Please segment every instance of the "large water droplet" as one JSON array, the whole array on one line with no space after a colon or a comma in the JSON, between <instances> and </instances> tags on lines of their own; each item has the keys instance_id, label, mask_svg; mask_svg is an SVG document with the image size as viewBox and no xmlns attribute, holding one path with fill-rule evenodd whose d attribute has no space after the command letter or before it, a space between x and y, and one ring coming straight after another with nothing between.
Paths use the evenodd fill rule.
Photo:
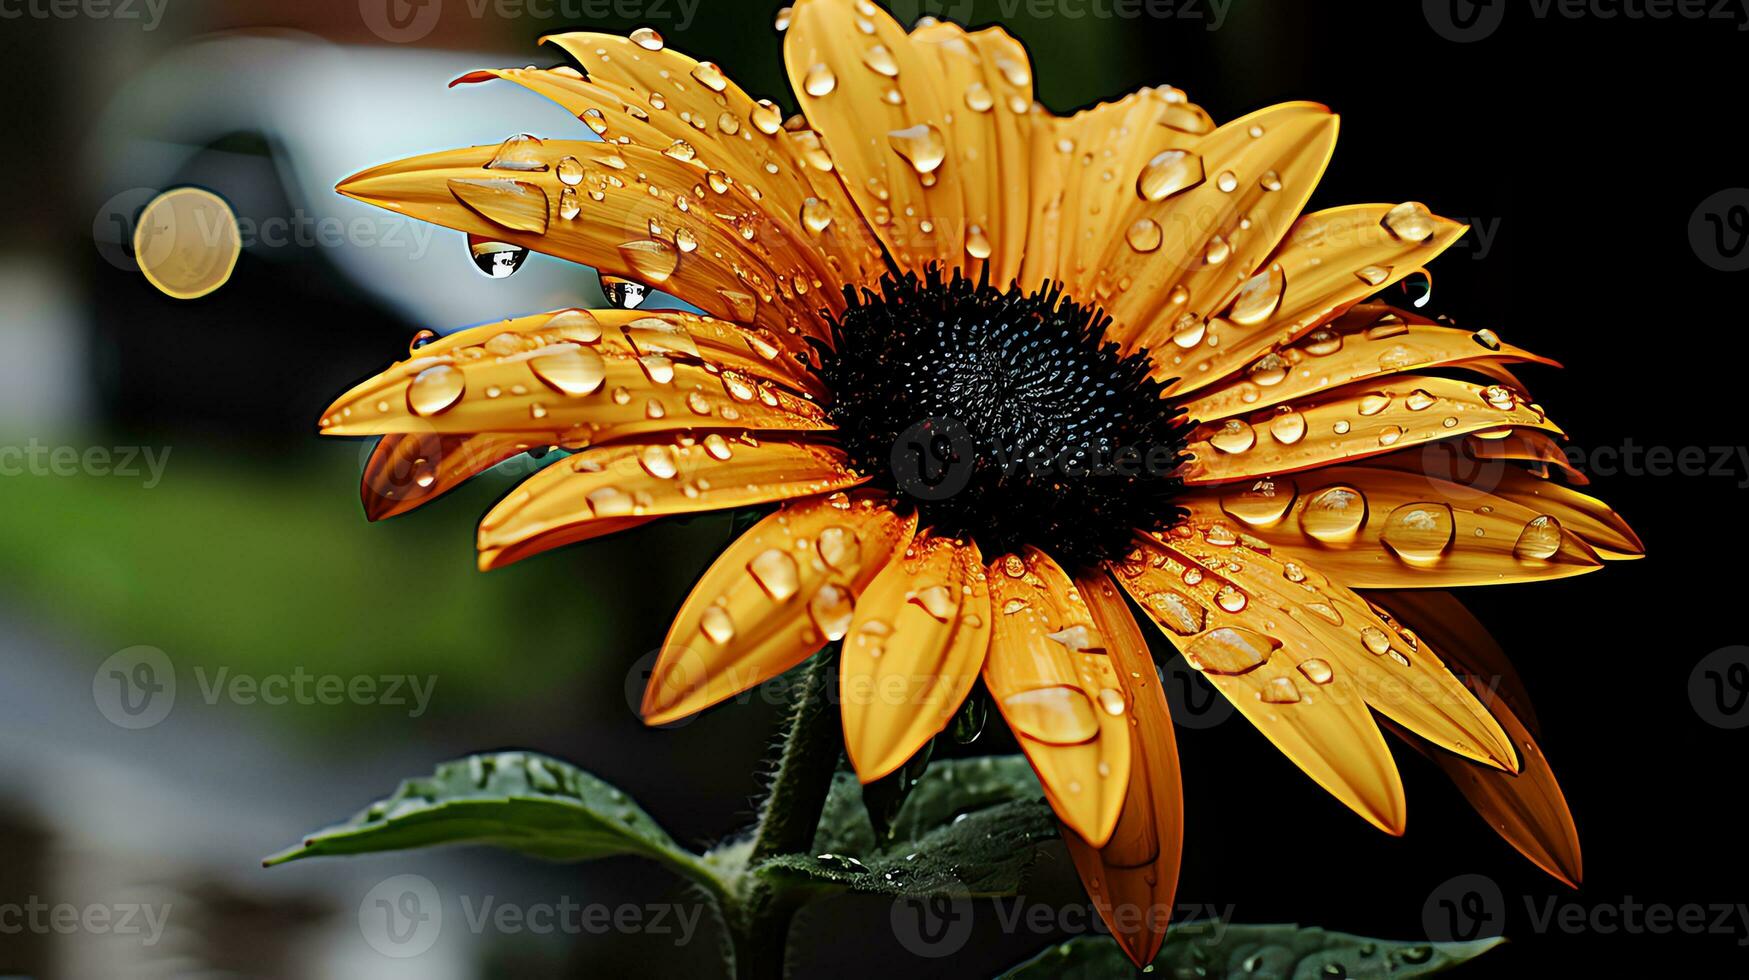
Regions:
<instances>
[{"instance_id":1,"label":"large water droplet","mask_svg":"<svg viewBox=\"0 0 1749 980\"><path fill-rule=\"evenodd\" d=\"M1090 741L1098 735L1098 723L1091 701L1081 689L1067 686L1052 686L1009 695L1002 700L1004 716L1018 733L1048 744L1073 745Z\"/></svg>"},{"instance_id":2,"label":"large water droplet","mask_svg":"<svg viewBox=\"0 0 1749 980\"><path fill-rule=\"evenodd\" d=\"M417 416L433 416L449 409L461 399L466 387L464 374L460 369L444 364L439 364L419 372L410 383L407 390L408 407Z\"/></svg>"},{"instance_id":3,"label":"large water droplet","mask_svg":"<svg viewBox=\"0 0 1749 980\"><path fill-rule=\"evenodd\" d=\"M1454 535L1454 521L1451 509L1447 504L1433 502L1417 502L1399 506L1388 515L1381 537L1384 543L1401 558L1413 564L1428 564L1438 560L1450 545Z\"/></svg>"},{"instance_id":4,"label":"large water droplet","mask_svg":"<svg viewBox=\"0 0 1749 980\"><path fill-rule=\"evenodd\" d=\"M793 557L785 551L777 548L770 548L756 555L748 564L748 570L760 586L774 601L782 602L794 595L799 589L799 569Z\"/></svg>"},{"instance_id":5,"label":"large water droplet","mask_svg":"<svg viewBox=\"0 0 1749 980\"><path fill-rule=\"evenodd\" d=\"M1146 596L1145 602L1157 621L1178 635L1191 636L1203 630L1207 612L1203 606L1174 589L1166 588Z\"/></svg>"},{"instance_id":6,"label":"large water droplet","mask_svg":"<svg viewBox=\"0 0 1749 980\"><path fill-rule=\"evenodd\" d=\"M1130 247L1139 253L1148 253L1157 250L1163 242L1163 232L1159 224L1151 218L1143 217L1131 224L1126 232L1126 240Z\"/></svg>"},{"instance_id":7,"label":"large water droplet","mask_svg":"<svg viewBox=\"0 0 1749 980\"><path fill-rule=\"evenodd\" d=\"M664 46L664 40L660 34L652 28L646 26L637 28L629 35L630 39L640 47L649 51L661 51Z\"/></svg>"},{"instance_id":8,"label":"large water droplet","mask_svg":"<svg viewBox=\"0 0 1749 980\"><path fill-rule=\"evenodd\" d=\"M904 129L889 131L888 136L889 145L900 155L906 159L918 174L932 173L942 165L946 154L946 143L940 130L933 125L925 123Z\"/></svg>"},{"instance_id":9,"label":"large water droplet","mask_svg":"<svg viewBox=\"0 0 1749 980\"><path fill-rule=\"evenodd\" d=\"M830 641L841 640L849 630L854 614L854 603L848 590L827 582L819 588L809 602L809 614L824 639Z\"/></svg>"},{"instance_id":10,"label":"large water droplet","mask_svg":"<svg viewBox=\"0 0 1749 980\"><path fill-rule=\"evenodd\" d=\"M1547 515L1539 515L1527 523L1521 532L1514 546L1514 556L1526 560L1547 560L1552 558L1561 550L1563 530L1557 519Z\"/></svg>"},{"instance_id":11,"label":"large water droplet","mask_svg":"<svg viewBox=\"0 0 1749 980\"><path fill-rule=\"evenodd\" d=\"M1203 162L1200 156L1189 151L1172 149L1159 153L1144 166L1137 178L1137 193L1143 200L1157 202L1197 186L1205 179Z\"/></svg>"},{"instance_id":12,"label":"large water droplet","mask_svg":"<svg viewBox=\"0 0 1749 980\"><path fill-rule=\"evenodd\" d=\"M710 641L720 646L730 643L735 638L735 625L727 610L720 606L713 605L706 608L701 616L700 623L701 630Z\"/></svg>"},{"instance_id":13,"label":"large water droplet","mask_svg":"<svg viewBox=\"0 0 1749 980\"><path fill-rule=\"evenodd\" d=\"M529 250L521 246L484 237L470 234L468 238L470 257L480 272L492 278L507 278L519 270L529 256Z\"/></svg>"},{"instance_id":14,"label":"large water droplet","mask_svg":"<svg viewBox=\"0 0 1749 980\"><path fill-rule=\"evenodd\" d=\"M842 525L831 525L821 531L816 542L816 550L827 567L842 574L854 574L861 565L862 555L861 541L853 529Z\"/></svg>"},{"instance_id":15,"label":"large water droplet","mask_svg":"<svg viewBox=\"0 0 1749 980\"><path fill-rule=\"evenodd\" d=\"M826 96L835 90L837 83L836 76L830 67L823 63L817 63L809 69L804 78L804 91L809 95L817 98Z\"/></svg>"},{"instance_id":16,"label":"large water droplet","mask_svg":"<svg viewBox=\"0 0 1749 980\"><path fill-rule=\"evenodd\" d=\"M1221 498L1222 509L1231 516L1252 526L1271 525L1284 516L1296 499L1297 488L1293 480L1283 477L1256 480L1241 484Z\"/></svg>"},{"instance_id":17,"label":"large water droplet","mask_svg":"<svg viewBox=\"0 0 1749 980\"><path fill-rule=\"evenodd\" d=\"M1247 423L1238 419L1229 419L1221 425L1209 439L1210 444L1219 451L1231 454L1242 453L1252 448L1256 441L1255 429Z\"/></svg>"},{"instance_id":18,"label":"large water droplet","mask_svg":"<svg viewBox=\"0 0 1749 980\"><path fill-rule=\"evenodd\" d=\"M555 390L567 395L578 396L591 394L601 386L605 378L605 366L601 357L592 350L572 344L554 345L529 361L529 368L535 376Z\"/></svg>"},{"instance_id":19,"label":"large water droplet","mask_svg":"<svg viewBox=\"0 0 1749 980\"><path fill-rule=\"evenodd\" d=\"M637 274L641 278L653 283L660 284L666 282L675 271L680 261L680 253L675 246L658 239L646 239L621 243L618 247L619 254Z\"/></svg>"},{"instance_id":20,"label":"large water droplet","mask_svg":"<svg viewBox=\"0 0 1749 980\"><path fill-rule=\"evenodd\" d=\"M1396 238L1414 243L1423 243L1434 234L1435 226L1433 217L1425 205L1415 202L1405 202L1394 207L1388 211L1382 223Z\"/></svg>"},{"instance_id":21,"label":"large water droplet","mask_svg":"<svg viewBox=\"0 0 1749 980\"><path fill-rule=\"evenodd\" d=\"M1199 636L1186 647L1184 653L1188 662L1197 669L1208 673L1224 675L1240 675L1255 669L1268 661L1274 650L1280 646L1279 641L1255 631L1238 627L1220 627Z\"/></svg>"},{"instance_id":22,"label":"large water droplet","mask_svg":"<svg viewBox=\"0 0 1749 980\"><path fill-rule=\"evenodd\" d=\"M691 71L691 76L705 86L715 92L721 93L726 89L728 82L727 78L717 65L708 61L697 63Z\"/></svg>"},{"instance_id":23,"label":"large water droplet","mask_svg":"<svg viewBox=\"0 0 1749 980\"><path fill-rule=\"evenodd\" d=\"M1272 263L1268 269L1249 279L1239 293L1227 318L1242 325L1256 325L1265 322L1278 308L1285 291L1286 281L1285 271L1280 263Z\"/></svg>"},{"instance_id":24,"label":"large water droplet","mask_svg":"<svg viewBox=\"0 0 1749 980\"><path fill-rule=\"evenodd\" d=\"M543 145L541 140L531 135L519 134L506 139L501 145L490 162L486 165L486 169L526 172L544 172L549 168L541 152Z\"/></svg>"},{"instance_id":25,"label":"large water droplet","mask_svg":"<svg viewBox=\"0 0 1749 980\"><path fill-rule=\"evenodd\" d=\"M1351 486L1337 485L1320 490L1310 498L1302 510L1300 521L1303 529L1314 538L1329 543L1337 543L1349 540L1365 521L1367 512L1367 501L1361 491Z\"/></svg>"}]
</instances>

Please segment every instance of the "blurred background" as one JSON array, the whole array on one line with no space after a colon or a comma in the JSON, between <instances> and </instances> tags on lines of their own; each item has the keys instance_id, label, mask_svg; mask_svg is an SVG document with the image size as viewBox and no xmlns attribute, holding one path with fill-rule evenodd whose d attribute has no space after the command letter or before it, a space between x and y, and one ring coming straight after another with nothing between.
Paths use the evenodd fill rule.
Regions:
<instances>
[{"instance_id":1,"label":"blurred background","mask_svg":"<svg viewBox=\"0 0 1749 980\"><path fill-rule=\"evenodd\" d=\"M633 713L645 671L688 587L731 534L727 519L666 522L482 575L474 570L474 522L539 460L516 459L411 516L367 525L356 489L368 442L316 439L314 422L335 395L403 354L413 333L603 300L593 272L538 255L502 281L478 274L459 233L410 223L332 193L339 178L393 158L513 135L590 138L565 111L511 85L445 86L469 68L558 63L537 37L573 28L622 32L645 24L791 112L770 5L722 0L335 0L0 0L8 79L0 120L13 148L0 194L0 442L42 462L0 478L0 905L169 909L156 935L88 927L0 929L0 974L40 977L555 977L627 972L713 976L718 936L707 913L693 936L634 931L575 936L447 928L435 949L415 959L386 958L360 933L359 902L385 877L416 872L470 902L699 906L676 881L628 860L559 868L478 852L413 853L261 870L259 861L447 758L517 746L566 758L627 789L682 842L702 845L746 824L782 695L761 692L671 730L647 731ZM1584 447L1738 448L1745 441L1737 380L1742 314L1733 275L1690 243L1696 207L1745 179L1720 148L1746 42L1735 21L1512 15L1496 33L1465 36L1450 13L1491 15L1492 4L1210 0L1129 4L1115 0L899 0L900 20L937 12L976 26L1000 20L1032 50L1041 102L1061 113L1145 84L1177 84L1221 121L1289 98L1322 101L1343 114L1343 142L1313 206L1417 199L1475 229L1437 264L1431 309L1565 362L1567 372L1530 371L1533 390ZM1481 875L1500 890L1511 944L1479 969L1748 962L1749 914L1696 931L1604 927L1622 905L1748 902L1736 783L1746 722L1690 696L1697 664L1745 635L1712 594L1737 582L1749 464L1735 455L1715 473L1621 473L1594 485L1642 533L1653 558L1583 579L1466 596L1521 665L1586 845L1586 885L1569 893L1499 842L1431 766L1400 752L1415 812L1407 838L1388 839L1349 816L1240 721L1192 713L1179 721L1190 825L1180 904L1247 922L1298 921L1374 936L1424 938L1424 908L1458 875ZM797 935L802 974L990 975L1062 937L980 925L975 943L952 961L908 960L877 901L837 900L804 918ZM198 300L170 300L140 276L130 251L134 220L154 193L186 184L215 190L238 214L244 249L228 284ZM177 686L170 713L141 727L105 694L115 671L155 657ZM375 695L274 705L236 693L236 679L366 678ZM1063 852L1048 849L1028 901L1060 907L1083 901ZM1577 930L1533 921L1549 901L1586 910ZM1650 66L1652 48L1682 51L1679 73ZM1009 751L995 733L960 752Z\"/></svg>"}]
</instances>

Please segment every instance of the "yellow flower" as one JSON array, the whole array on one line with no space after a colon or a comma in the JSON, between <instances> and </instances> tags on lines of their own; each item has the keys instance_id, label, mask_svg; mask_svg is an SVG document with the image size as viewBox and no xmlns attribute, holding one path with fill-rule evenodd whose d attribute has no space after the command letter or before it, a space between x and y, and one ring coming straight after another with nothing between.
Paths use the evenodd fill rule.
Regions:
<instances>
[{"instance_id":1,"label":"yellow flower","mask_svg":"<svg viewBox=\"0 0 1749 980\"><path fill-rule=\"evenodd\" d=\"M1508 695L1493 696L1502 667L1485 633L1439 593L1357 593L1355 589L1439 588L1573 576L1643 550L1610 509L1548 476L1567 467L1556 428L1507 367L1540 357L1370 300L1441 254L1465 229L1411 201L1300 214L1333 151L1338 120L1321 104L1279 104L1220 126L1176 88L1158 87L1064 118L1035 104L1027 52L1000 28L973 32L927 19L908 33L867 0L799 0L788 19L784 58L803 115L790 119L644 28L627 38L577 33L550 38L582 67L474 72L460 82L506 79L550 97L590 127L601 141L529 138L401 160L346 179L340 192L494 242L541 251L671 293L708 313L564 309L431 339L336 402L321 422L329 435L384 435L364 478L372 518L402 513L530 447L574 450L512 491L479 524L483 569L671 515L779 503L712 566L680 612L645 696L645 719L663 724L737 695L842 639L841 702L847 755L865 782L891 773L949 724L980 678L1036 770L1096 904L1172 905L1183 820L1172 725L1130 598L1239 711L1317 782L1380 829L1403 832L1404 792L1373 713L1428 742L1499 831L1554 875L1576 881L1579 849L1561 796ZM1138 964L1152 959L1165 922L1127 917L1113 929Z\"/></svg>"}]
</instances>

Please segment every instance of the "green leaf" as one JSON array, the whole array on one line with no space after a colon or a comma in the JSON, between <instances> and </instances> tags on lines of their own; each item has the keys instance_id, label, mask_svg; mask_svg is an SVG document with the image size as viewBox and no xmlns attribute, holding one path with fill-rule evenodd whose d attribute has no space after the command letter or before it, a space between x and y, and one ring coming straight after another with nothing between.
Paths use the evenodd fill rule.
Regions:
<instances>
[{"instance_id":1,"label":"green leaf","mask_svg":"<svg viewBox=\"0 0 1749 980\"><path fill-rule=\"evenodd\" d=\"M1020 755L934 761L908 796L891 827L889 839L878 843L864 807L859 782L851 773L839 773L828 797L815 843L817 852L835 852L861 857L882 851L907 851L926 834L953 821L956 817L1011 801L1041 799L1043 794L1029 763Z\"/></svg>"},{"instance_id":2,"label":"green leaf","mask_svg":"<svg viewBox=\"0 0 1749 980\"><path fill-rule=\"evenodd\" d=\"M900 896L951 894L969 896L1015 895L1035 859L1038 844L1058 838L1057 823L1028 764L1019 756L935 761L913 789L892 824L890 839L877 841L862 799L862 789L853 774L839 773L829 794L815 842L816 855L785 855L758 866L756 874L789 890L826 894L844 891Z\"/></svg>"},{"instance_id":3,"label":"green leaf","mask_svg":"<svg viewBox=\"0 0 1749 980\"><path fill-rule=\"evenodd\" d=\"M842 891L899 896L953 895L968 896L1003 896L1017 894L1033 862L1037 844L1056 839L1059 831L1053 813L1041 801L1015 800L974 812L897 847L858 857L826 851L815 856L784 855L759 865L754 872L765 880L795 890L831 893Z\"/></svg>"},{"instance_id":4,"label":"green leaf","mask_svg":"<svg viewBox=\"0 0 1749 980\"><path fill-rule=\"evenodd\" d=\"M1448 943L1402 942L1372 939L1291 924L1243 925L1207 920L1173 926L1151 968L1157 976L1194 976L1208 980L1243 977L1252 980L1303 980L1339 976L1355 979L1423 977L1442 972L1467 962L1505 941L1500 938ZM1002 975L1007 980L1100 980L1136 977L1136 970L1109 936L1085 936L1057 945Z\"/></svg>"},{"instance_id":5,"label":"green leaf","mask_svg":"<svg viewBox=\"0 0 1749 980\"><path fill-rule=\"evenodd\" d=\"M680 846L646 813L617 788L572 765L532 753L502 752L468 757L439 765L432 777L405 780L393 795L374 803L348 821L313 834L300 845L268 858L263 864L271 866L309 857L345 855L452 844L489 844L544 859L567 862L630 854L651 858L718 892L722 886L706 864Z\"/></svg>"}]
</instances>

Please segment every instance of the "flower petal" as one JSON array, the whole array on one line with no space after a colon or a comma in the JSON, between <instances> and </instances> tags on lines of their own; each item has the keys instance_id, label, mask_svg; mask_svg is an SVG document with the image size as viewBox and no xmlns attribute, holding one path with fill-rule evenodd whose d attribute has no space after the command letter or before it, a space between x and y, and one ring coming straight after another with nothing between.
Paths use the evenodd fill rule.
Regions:
<instances>
[{"instance_id":1,"label":"flower petal","mask_svg":"<svg viewBox=\"0 0 1749 980\"><path fill-rule=\"evenodd\" d=\"M781 128L781 113L773 103L756 101L714 64L702 63L667 46L654 51L625 37L576 31L543 38L568 52L588 73L581 79L573 69L509 69L466 76L470 81L489 76L513 81L558 102L607 142L695 153L699 163L742 187L757 188L765 219L802 253L812 274L834 284L826 289L826 303L841 302L835 283L868 281L878 275L882 265L875 238L861 222L834 174L814 164L830 161L810 148L804 138ZM815 232L801 217L810 197L835 218L832 229Z\"/></svg>"},{"instance_id":2,"label":"flower petal","mask_svg":"<svg viewBox=\"0 0 1749 980\"><path fill-rule=\"evenodd\" d=\"M963 265L966 227L961 181L982 178L982 173L962 174L964 161L948 153L949 114L961 108L950 104L939 63L914 47L904 30L883 10L865 0L797 0L784 41L785 62L792 88L810 125L822 135L844 187L901 269L921 271L933 261L951 269Z\"/></svg>"},{"instance_id":3,"label":"flower petal","mask_svg":"<svg viewBox=\"0 0 1749 980\"><path fill-rule=\"evenodd\" d=\"M1224 609L1260 606L1278 619L1294 620L1320 642L1328 668L1351 677L1368 705L1427 740L1466 757L1507 771L1518 771L1513 744L1475 697L1446 669L1434 650L1411 633L1397 631L1374 613L1364 600L1305 561L1285 563L1241 540L1230 524L1180 524L1161 547L1187 567L1203 570L1202 593Z\"/></svg>"},{"instance_id":4,"label":"flower petal","mask_svg":"<svg viewBox=\"0 0 1749 980\"><path fill-rule=\"evenodd\" d=\"M792 263L757 240L764 207L740 184L712 181L703 165L637 144L523 140L518 163L542 170L491 169L501 147L469 147L408 158L358 173L337 185L340 193L432 223L567 259L669 291L717 317L759 325L786 341L796 330L824 338L820 296L835 293L833 289L814 290L811 277L791 278ZM568 184L567 157L578 167L577 185Z\"/></svg>"},{"instance_id":5,"label":"flower petal","mask_svg":"<svg viewBox=\"0 0 1749 980\"><path fill-rule=\"evenodd\" d=\"M1261 603L1222 603L1220 587L1197 562L1187 561L1150 536L1137 535L1137 553L1112 565L1114 576L1184 655L1222 694L1302 771L1365 819L1389 833L1400 835L1404 828L1406 802L1397 769L1350 671L1335 669L1323 641L1302 618L1281 616Z\"/></svg>"},{"instance_id":6,"label":"flower petal","mask_svg":"<svg viewBox=\"0 0 1749 980\"><path fill-rule=\"evenodd\" d=\"M641 711L647 724L659 725L678 720L749 689L800 663L830 640L841 638L850 624L852 605L886 564L903 551L915 527L915 517L899 517L878 494L858 493L816 497L787 504L738 538L700 579L676 618L647 685Z\"/></svg>"},{"instance_id":7,"label":"flower petal","mask_svg":"<svg viewBox=\"0 0 1749 980\"><path fill-rule=\"evenodd\" d=\"M1499 386L1483 386L1431 375L1395 374L1376 383L1362 383L1324 392L1299 403L1202 424L1192 431L1187 449L1192 457L1179 472L1187 485L1202 485L1252 479L1326 466L1343 461L1385 454L1421 443L1468 434L1526 428L1561 434L1561 430L1518 392Z\"/></svg>"},{"instance_id":8,"label":"flower petal","mask_svg":"<svg viewBox=\"0 0 1749 980\"><path fill-rule=\"evenodd\" d=\"M1530 710L1510 665L1499 671L1505 660L1484 627L1447 593L1414 592L1369 593L1368 600L1393 614L1399 623L1438 645L1450 665L1489 708L1514 743L1522 747L1523 768L1516 776L1487 768L1442 751L1425 753L1445 772L1490 827L1535 865L1572 888L1582 879L1581 849L1569 806L1548 761L1533 735L1534 718L1516 713Z\"/></svg>"},{"instance_id":9,"label":"flower petal","mask_svg":"<svg viewBox=\"0 0 1749 980\"><path fill-rule=\"evenodd\" d=\"M1183 802L1177 750L1169 712L1147 644L1117 587L1104 572L1076 576L1076 586L1113 662L1129 714L1133 720L1130 783L1117 826L1105 847L1094 849L1074 833L1063 833L1065 844L1096 909L1128 957L1140 968L1153 961L1165 937L1178 881L1183 839Z\"/></svg>"},{"instance_id":10,"label":"flower petal","mask_svg":"<svg viewBox=\"0 0 1749 980\"><path fill-rule=\"evenodd\" d=\"M949 724L978 679L990 641L992 619L986 571L975 543L929 534L919 536L860 593L840 661L840 697L846 751L860 779L866 784L894 772Z\"/></svg>"},{"instance_id":11,"label":"flower petal","mask_svg":"<svg viewBox=\"0 0 1749 980\"><path fill-rule=\"evenodd\" d=\"M1571 577L1598 569L1604 562L1574 527L1609 529L1600 519L1552 495L1535 499L1533 506L1491 489L1489 484L1515 484L1520 477L1506 464L1483 472L1483 481L1467 485L1414 469L1417 453L1406 453L1409 458L1390 465L1351 465L1189 492L1180 501L1198 522L1233 521L1249 537L1284 561L1313 562L1352 588L1456 587ZM1570 497L1597 502L1568 490Z\"/></svg>"},{"instance_id":12,"label":"flower petal","mask_svg":"<svg viewBox=\"0 0 1749 980\"><path fill-rule=\"evenodd\" d=\"M1493 347L1484 346L1471 332L1445 327L1377 303L1356 308L1292 345L1271 345L1255 358L1210 367L1227 375L1221 382L1202 389L1186 403L1188 417L1206 422L1249 413L1353 383L1414 370L1443 367L1473 370L1482 363L1533 362L1557 367L1556 362L1495 341ZM1177 366L1181 357L1201 364L1233 353L1227 345L1236 338L1222 335L1220 348L1182 352L1170 345L1155 355L1174 372L1195 370L1189 366Z\"/></svg>"},{"instance_id":13,"label":"flower petal","mask_svg":"<svg viewBox=\"0 0 1749 980\"><path fill-rule=\"evenodd\" d=\"M545 449L555 441L529 433L487 433L476 435L438 435L434 433L394 433L382 436L367 461L361 483L361 496L368 520L377 521L402 514L428 503L491 467L531 449Z\"/></svg>"},{"instance_id":14,"label":"flower petal","mask_svg":"<svg viewBox=\"0 0 1749 980\"><path fill-rule=\"evenodd\" d=\"M660 517L760 504L848 489L867 480L852 471L838 450L808 444L756 441L747 436L731 439L715 433L700 442L689 437L590 449L542 469L502 500L481 520L478 537L480 568L497 568L550 548L602 536Z\"/></svg>"},{"instance_id":15,"label":"flower petal","mask_svg":"<svg viewBox=\"0 0 1749 980\"><path fill-rule=\"evenodd\" d=\"M1230 306L1188 307L1189 312L1206 321L1206 329L1190 328L1189 322L1156 320L1133 344L1174 353L1161 359L1159 374L1182 377L1178 392L1196 390L1234 374L1276 345L1288 345L1368 296L1388 288L1443 253L1468 227L1433 214L1411 201L1403 205L1359 205L1323 211L1298 218L1283 244L1254 270Z\"/></svg>"},{"instance_id":16,"label":"flower petal","mask_svg":"<svg viewBox=\"0 0 1749 980\"><path fill-rule=\"evenodd\" d=\"M684 313L629 315L630 311L565 311L468 329L412 352L414 356L359 384L336 401L320 420L324 435L365 435L397 432L455 434L494 432L540 433L544 443L575 447L621 437L677 429L825 431L831 427L819 405L768 379L799 388L802 383L790 369L770 361L765 373L753 373L763 358L733 350L732 343L747 344L735 331Z\"/></svg>"},{"instance_id":17,"label":"flower petal","mask_svg":"<svg viewBox=\"0 0 1749 980\"><path fill-rule=\"evenodd\" d=\"M1131 745L1122 686L1103 639L1068 576L1042 552L1029 548L1024 556L1008 555L992 563L989 575L994 632L982 674L989 691L1034 768L1059 819L1093 847L1104 847L1111 837L1122 808L1129 780Z\"/></svg>"},{"instance_id":18,"label":"flower petal","mask_svg":"<svg viewBox=\"0 0 1749 980\"><path fill-rule=\"evenodd\" d=\"M1107 244L1092 297L1104 304L1118 326L1112 337L1133 350L1165 340L1186 315L1205 319L1233 303L1248 275L1261 268L1300 213L1329 160L1337 136L1337 118L1326 107L1312 103L1288 103L1257 111L1223 126L1185 147L1185 134L1160 125L1136 136L1154 154L1140 167L1113 177L1132 189L1121 207L1112 207L1100 236Z\"/></svg>"},{"instance_id":19,"label":"flower petal","mask_svg":"<svg viewBox=\"0 0 1749 980\"><path fill-rule=\"evenodd\" d=\"M948 21L920 24L909 36L913 46L924 58L933 60L943 82L942 97L954 122L943 131L951 148L950 157L964 172L960 181L966 221L964 268L968 277L976 279L987 264L991 282L1002 287L1018 277L1027 241L1030 189L1028 162L1033 103L1031 70L1024 46L998 27L969 33Z\"/></svg>"}]
</instances>

